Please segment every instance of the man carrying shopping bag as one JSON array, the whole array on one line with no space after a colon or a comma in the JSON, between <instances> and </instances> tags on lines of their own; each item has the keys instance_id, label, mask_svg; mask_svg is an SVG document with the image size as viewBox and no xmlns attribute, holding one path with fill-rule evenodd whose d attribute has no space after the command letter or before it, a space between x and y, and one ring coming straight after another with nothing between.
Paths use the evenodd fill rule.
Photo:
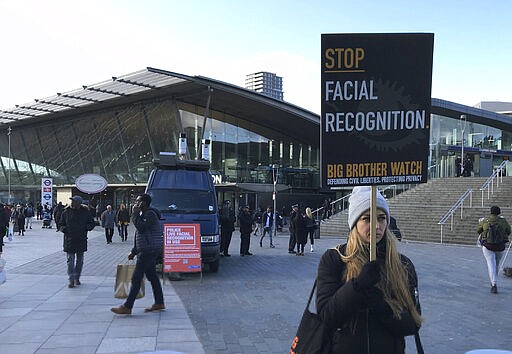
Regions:
<instances>
[{"instance_id":1,"label":"man carrying shopping bag","mask_svg":"<svg viewBox=\"0 0 512 354\"><path fill-rule=\"evenodd\" d=\"M137 295L140 289L142 279L145 274L152 287L155 303L150 307L145 309L145 312L159 311L165 309L162 287L156 271L156 260L162 251L163 241L163 226L160 221L160 214L158 210L150 207L151 201L151 196L147 194L143 194L137 197L135 206L133 208L131 218L136 230L134 246L128 257L131 261L136 255L137 259L135 269L132 276L130 291L127 299L123 305L111 309L112 312L122 315L130 315Z\"/></svg>"},{"instance_id":2,"label":"man carrying shopping bag","mask_svg":"<svg viewBox=\"0 0 512 354\"><path fill-rule=\"evenodd\" d=\"M119 264L117 265L115 285L114 289L115 291L114 296L115 298L124 299L128 298L129 293L131 286L131 280L136 266L134 262L131 262L127 264ZM143 298L145 294L145 285L144 281L141 281L140 289L135 299Z\"/></svg>"}]
</instances>

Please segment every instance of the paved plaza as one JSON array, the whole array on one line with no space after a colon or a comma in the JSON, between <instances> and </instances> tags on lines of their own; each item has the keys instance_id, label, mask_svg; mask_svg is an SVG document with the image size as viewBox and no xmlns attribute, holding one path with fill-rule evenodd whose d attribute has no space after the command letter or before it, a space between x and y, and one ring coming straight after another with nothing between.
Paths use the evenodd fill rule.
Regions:
<instances>
[{"instance_id":1,"label":"paved plaza","mask_svg":"<svg viewBox=\"0 0 512 354\"><path fill-rule=\"evenodd\" d=\"M0 286L0 353L140 353L158 351L173 351L187 353L287 353L298 324L314 279L317 265L322 252L340 241L333 237L317 239L315 252L301 257L287 254L288 235L280 232L274 242L276 248L270 249L267 238L260 249L257 237L251 236L251 256L240 257L238 251L240 238L238 231L234 233L230 249L232 256L222 258L219 273L190 274L183 276L181 281L164 281L164 292L167 310L159 313L144 313L143 308L153 303L151 288L146 282L146 296L136 301L132 316L124 317L112 314L109 309L123 302L113 297L116 264L125 262L133 237L123 244L116 234L113 244L106 244L101 227L97 227L89 236L89 249L86 254L81 287L67 289L66 261L62 246L62 234L52 229L42 229L39 221L23 237L15 236L12 242L5 240L4 254L8 280ZM401 242L399 248L415 262L420 282L420 295L425 322L420 332L426 353L464 353L472 349L491 348L512 350L512 319L510 315L512 295L512 279L500 275L497 295L491 294L484 258L477 247ZM416 353L413 338L407 338L407 353ZM511 254L506 262L510 267L512 260Z\"/></svg>"}]
</instances>

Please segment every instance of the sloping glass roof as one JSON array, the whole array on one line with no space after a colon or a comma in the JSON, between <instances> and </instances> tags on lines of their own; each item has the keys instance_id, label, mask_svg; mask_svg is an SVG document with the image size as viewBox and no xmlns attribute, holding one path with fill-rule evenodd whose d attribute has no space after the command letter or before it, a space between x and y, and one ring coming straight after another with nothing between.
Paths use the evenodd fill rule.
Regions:
<instances>
[{"instance_id":1,"label":"sloping glass roof","mask_svg":"<svg viewBox=\"0 0 512 354\"><path fill-rule=\"evenodd\" d=\"M85 85L78 89L72 91L61 93L42 99L37 99L33 102L22 105L16 105L15 108L5 111L0 109L0 125L14 121L43 116L47 114L60 112L75 109L89 105L114 99L119 97L132 95L151 90L155 90L181 82L188 81L182 77L178 77L169 72L157 71L151 68L146 69L118 77L114 77L110 80L90 85Z\"/></svg>"}]
</instances>

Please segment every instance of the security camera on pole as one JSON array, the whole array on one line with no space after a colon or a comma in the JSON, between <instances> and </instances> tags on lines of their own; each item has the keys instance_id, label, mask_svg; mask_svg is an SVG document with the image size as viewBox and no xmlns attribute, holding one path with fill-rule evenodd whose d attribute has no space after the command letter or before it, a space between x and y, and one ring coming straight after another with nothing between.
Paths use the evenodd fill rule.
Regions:
<instances>
[{"instance_id":1,"label":"security camera on pole","mask_svg":"<svg viewBox=\"0 0 512 354\"><path fill-rule=\"evenodd\" d=\"M460 115L460 118L459 123L461 127L461 134L462 132L461 141L461 157L460 176L463 177L464 175L464 166L465 162L464 155L464 136L467 118L467 116L465 115Z\"/></svg>"}]
</instances>

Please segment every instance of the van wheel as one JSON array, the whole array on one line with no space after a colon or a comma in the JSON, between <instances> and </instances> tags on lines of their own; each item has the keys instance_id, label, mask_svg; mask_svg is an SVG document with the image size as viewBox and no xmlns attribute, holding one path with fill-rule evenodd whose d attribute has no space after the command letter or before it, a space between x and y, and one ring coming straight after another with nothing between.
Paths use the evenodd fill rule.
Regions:
<instances>
[{"instance_id":1,"label":"van wheel","mask_svg":"<svg viewBox=\"0 0 512 354\"><path fill-rule=\"evenodd\" d=\"M216 260L216 261L209 263L209 271L213 273L214 273L218 272L219 266L219 259Z\"/></svg>"}]
</instances>

